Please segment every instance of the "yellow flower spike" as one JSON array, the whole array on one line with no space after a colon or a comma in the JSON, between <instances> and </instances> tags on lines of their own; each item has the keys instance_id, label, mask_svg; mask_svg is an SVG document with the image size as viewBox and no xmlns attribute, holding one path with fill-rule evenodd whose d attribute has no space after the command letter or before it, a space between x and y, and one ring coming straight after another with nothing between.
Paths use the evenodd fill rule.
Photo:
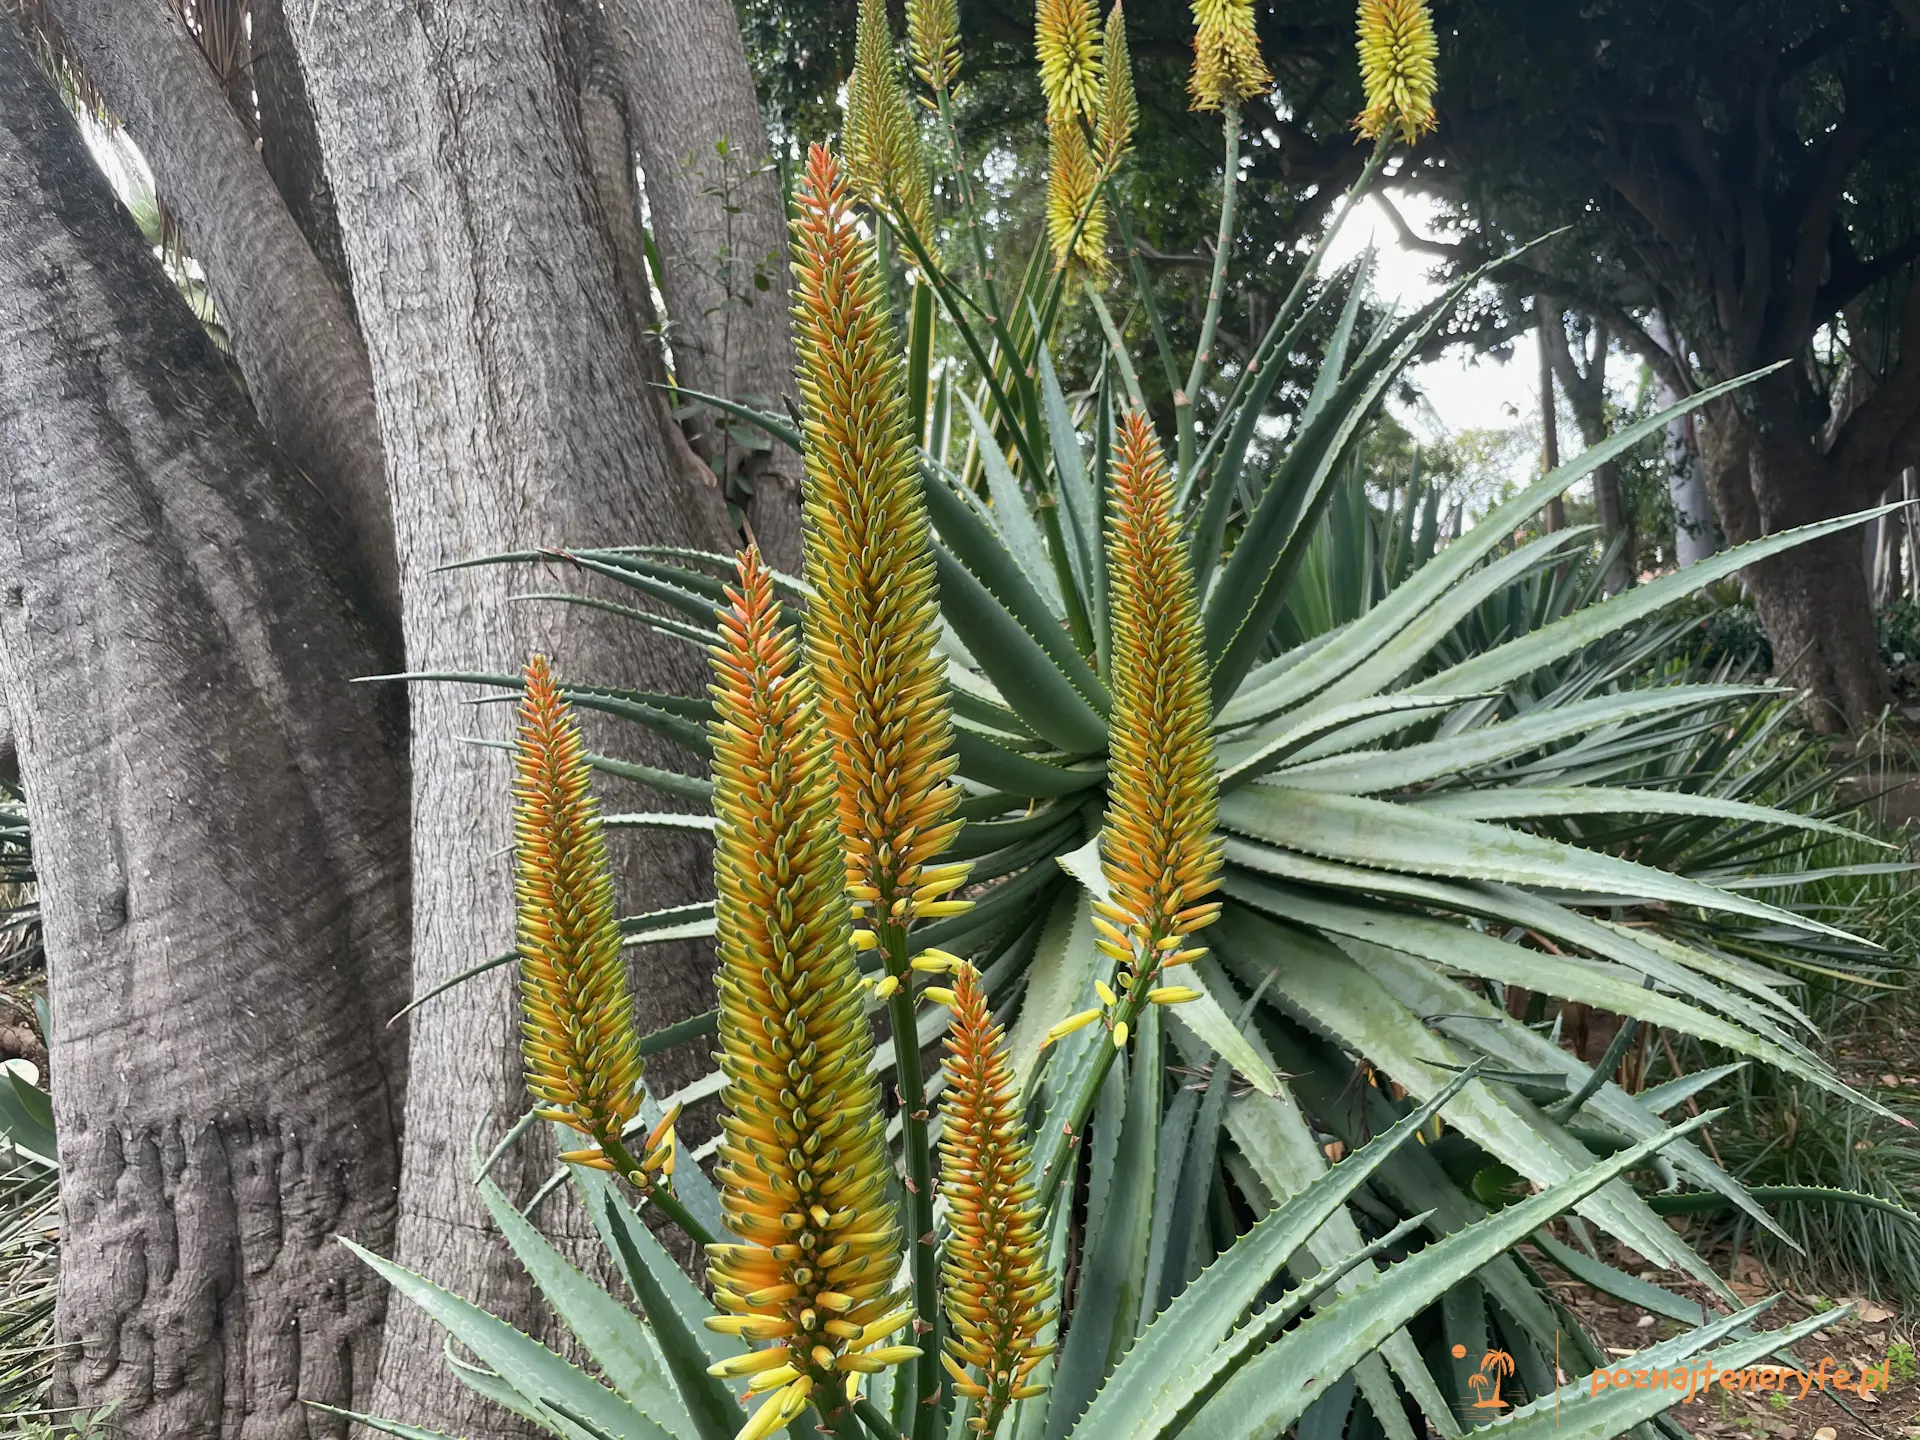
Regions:
<instances>
[{"instance_id":1,"label":"yellow flower spike","mask_svg":"<svg viewBox=\"0 0 1920 1440\"><path fill-rule=\"evenodd\" d=\"M618 1146L624 1127L638 1114L642 1062L635 1039L632 1005L601 825L579 728L555 683L544 655L528 660L514 749L514 873L523 1020L523 1053L529 1089L545 1115L591 1138L598 1147ZM569 1153L594 1168L614 1168L593 1150Z\"/></svg>"},{"instance_id":2,"label":"yellow flower spike","mask_svg":"<svg viewBox=\"0 0 1920 1440\"><path fill-rule=\"evenodd\" d=\"M1100 1018L1104 1013L1101 1008L1096 1007L1081 1011L1053 1025L1045 1034L1043 1045L1051 1045L1087 1026Z\"/></svg>"},{"instance_id":3,"label":"yellow flower spike","mask_svg":"<svg viewBox=\"0 0 1920 1440\"><path fill-rule=\"evenodd\" d=\"M1165 942L1210 922L1219 906L1203 899L1219 886L1220 846L1213 836L1217 799L1211 732L1211 703L1192 575L1173 504L1172 480L1148 420L1136 413L1124 416L1115 442L1108 547L1113 635L1110 782L1100 849L1111 900L1097 904L1103 934L1119 933L1124 943L1123 978L1149 985L1162 965L1196 957L1182 950L1168 960Z\"/></svg>"},{"instance_id":4,"label":"yellow flower spike","mask_svg":"<svg viewBox=\"0 0 1920 1440\"><path fill-rule=\"evenodd\" d=\"M906 0L906 15L910 52L915 71L928 87L937 92L951 90L958 75L959 61L959 27L955 0Z\"/></svg>"},{"instance_id":5,"label":"yellow flower spike","mask_svg":"<svg viewBox=\"0 0 1920 1440\"><path fill-rule=\"evenodd\" d=\"M1097 128L1098 162L1103 173L1111 173L1130 148L1138 117L1137 101L1134 88L1122 4L1117 0L1106 19L1102 94Z\"/></svg>"},{"instance_id":6,"label":"yellow flower spike","mask_svg":"<svg viewBox=\"0 0 1920 1440\"><path fill-rule=\"evenodd\" d=\"M934 242L930 194L917 117L907 97L884 0L860 0L856 29L855 64L849 83L844 132L849 171L854 186L870 204L898 212L929 248Z\"/></svg>"},{"instance_id":7,"label":"yellow flower spike","mask_svg":"<svg viewBox=\"0 0 1920 1440\"><path fill-rule=\"evenodd\" d=\"M1094 985L1097 995L1104 1005L1110 1007L1117 1003L1114 991L1102 980L1095 980Z\"/></svg>"},{"instance_id":8,"label":"yellow flower spike","mask_svg":"<svg viewBox=\"0 0 1920 1440\"><path fill-rule=\"evenodd\" d=\"M946 951L936 948L928 948L910 961L910 966L913 970L925 973L952 973L966 962Z\"/></svg>"},{"instance_id":9,"label":"yellow flower spike","mask_svg":"<svg viewBox=\"0 0 1920 1440\"><path fill-rule=\"evenodd\" d=\"M727 1229L736 1240L709 1252L708 1275L719 1310L789 1325L789 1334L815 1334L819 1311L832 1311L863 1327L895 1314L900 1298L891 1287L904 1250L887 1190L891 1174L877 1084L869 1072L874 1046L861 1003L841 854L835 829L831 749L792 637L782 626L769 572L753 549L740 558L738 582L718 616L720 643L714 650L713 721L718 1028L726 1104L714 1176ZM806 1354L779 1355L784 1345L764 1353L794 1365L807 1392L838 1377ZM825 1336L832 1356L859 1347Z\"/></svg>"},{"instance_id":10,"label":"yellow flower spike","mask_svg":"<svg viewBox=\"0 0 1920 1440\"><path fill-rule=\"evenodd\" d=\"M1050 125L1057 119L1084 119L1091 123L1098 120L1102 86L1101 31L1093 0L1036 0L1036 53L1040 69L1040 80Z\"/></svg>"},{"instance_id":11,"label":"yellow flower spike","mask_svg":"<svg viewBox=\"0 0 1920 1440\"><path fill-rule=\"evenodd\" d=\"M944 1252L943 1276L950 1327L944 1360L951 1375L963 1364L981 1373L978 1420L981 1433L992 1434L1016 1387L1023 1386L1041 1357L1035 1339L1052 1318L1037 1203L1004 1034L992 1017L978 973L970 965L959 970L954 988L952 1024L946 1040L948 1084L943 1099L940 1187L948 1202L951 1233Z\"/></svg>"},{"instance_id":12,"label":"yellow flower spike","mask_svg":"<svg viewBox=\"0 0 1920 1440\"><path fill-rule=\"evenodd\" d=\"M1107 219L1104 200L1098 193L1099 173L1079 119L1068 115L1049 117L1049 171L1047 205L1047 231L1056 269L1081 268L1096 284L1103 280L1107 272Z\"/></svg>"},{"instance_id":13,"label":"yellow flower spike","mask_svg":"<svg viewBox=\"0 0 1920 1440\"><path fill-rule=\"evenodd\" d=\"M955 994L953 990L943 987L935 987L929 986L922 992L926 999L934 1003L951 1008L955 1003Z\"/></svg>"},{"instance_id":14,"label":"yellow flower spike","mask_svg":"<svg viewBox=\"0 0 1920 1440\"><path fill-rule=\"evenodd\" d=\"M873 994L877 1000L886 1001L901 987L898 977L891 975L884 975L873 984Z\"/></svg>"},{"instance_id":15,"label":"yellow flower spike","mask_svg":"<svg viewBox=\"0 0 1920 1440\"><path fill-rule=\"evenodd\" d=\"M1267 92L1272 86L1272 77L1260 53L1252 0L1193 0L1192 13L1195 24L1195 59L1188 83L1192 110L1218 111Z\"/></svg>"},{"instance_id":16,"label":"yellow flower spike","mask_svg":"<svg viewBox=\"0 0 1920 1440\"><path fill-rule=\"evenodd\" d=\"M1122 1021L1115 1025L1112 1034L1112 1044L1116 1050L1125 1048L1129 1035L1129 1027L1127 1022Z\"/></svg>"},{"instance_id":17,"label":"yellow flower spike","mask_svg":"<svg viewBox=\"0 0 1920 1440\"><path fill-rule=\"evenodd\" d=\"M1169 1005L1187 1003L1201 998L1202 992L1191 987L1182 986L1155 987L1148 991L1148 998L1151 1003L1162 1005Z\"/></svg>"},{"instance_id":18,"label":"yellow flower spike","mask_svg":"<svg viewBox=\"0 0 1920 1440\"><path fill-rule=\"evenodd\" d=\"M931 868L944 880L951 869L933 865L959 829L945 669L935 649L939 633L938 587L914 444L908 432L903 368L870 245L859 234L837 166L824 147L814 146L795 199L794 256L796 338L804 412L806 575L815 592L805 625L809 666L833 744L841 835L853 893L870 901L868 914L905 926L921 916L949 914L959 902L915 898Z\"/></svg>"},{"instance_id":19,"label":"yellow flower spike","mask_svg":"<svg viewBox=\"0 0 1920 1440\"><path fill-rule=\"evenodd\" d=\"M1361 0L1358 11L1359 58L1366 105L1354 125L1366 139L1375 139L1394 131L1407 145L1415 144L1421 132L1434 129L1437 124L1433 100L1437 84L1434 64L1438 51L1433 22L1425 0Z\"/></svg>"}]
</instances>

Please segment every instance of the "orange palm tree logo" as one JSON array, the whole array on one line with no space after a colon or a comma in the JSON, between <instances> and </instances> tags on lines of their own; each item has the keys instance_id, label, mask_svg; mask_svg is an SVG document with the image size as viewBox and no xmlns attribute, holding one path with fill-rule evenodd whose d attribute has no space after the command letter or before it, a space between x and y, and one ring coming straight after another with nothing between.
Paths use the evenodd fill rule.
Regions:
<instances>
[{"instance_id":1,"label":"orange palm tree logo","mask_svg":"<svg viewBox=\"0 0 1920 1440\"><path fill-rule=\"evenodd\" d=\"M1513 1374L1515 1363L1512 1356L1503 1350L1490 1350L1483 1356L1478 1372L1469 1377L1468 1384L1478 1397L1473 1402L1473 1408L1499 1410L1510 1408L1510 1403L1501 1398L1500 1387L1502 1378Z\"/></svg>"}]
</instances>

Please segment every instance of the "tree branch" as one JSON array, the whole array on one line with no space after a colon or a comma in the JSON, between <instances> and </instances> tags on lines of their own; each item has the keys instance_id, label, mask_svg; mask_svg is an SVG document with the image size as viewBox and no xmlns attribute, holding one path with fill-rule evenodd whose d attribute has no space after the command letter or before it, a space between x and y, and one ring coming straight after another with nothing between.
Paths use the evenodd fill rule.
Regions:
<instances>
[{"instance_id":1,"label":"tree branch","mask_svg":"<svg viewBox=\"0 0 1920 1440\"><path fill-rule=\"evenodd\" d=\"M160 0L52 0L51 7L78 61L125 125L153 170L159 192L178 219L207 278L259 417L278 448L303 472L345 523L366 581L397 624L400 589L384 463L367 358L352 316L300 231L219 84L178 16Z\"/></svg>"}]
</instances>

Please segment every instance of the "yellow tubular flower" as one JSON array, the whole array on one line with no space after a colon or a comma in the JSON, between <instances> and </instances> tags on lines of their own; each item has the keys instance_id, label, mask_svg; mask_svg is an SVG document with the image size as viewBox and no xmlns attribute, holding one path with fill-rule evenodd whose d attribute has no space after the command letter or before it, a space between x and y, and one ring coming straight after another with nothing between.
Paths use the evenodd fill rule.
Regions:
<instances>
[{"instance_id":1,"label":"yellow tubular flower","mask_svg":"<svg viewBox=\"0 0 1920 1440\"><path fill-rule=\"evenodd\" d=\"M916 72L927 86L936 91L949 91L957 78L959 65L959 45L958 22L955 0L907 0L906 15L911 58Z\"/></svg>"},{"instance_id":2,"label":"yellow tubular flower","mask_svg":"<svg viewBox=\"0 0 1920 1440\"><path fill-rule=\"evenodd\" d=\"M1369 140L1395 130L1408 146L1416 142L1421 132L1436 127L1433 99L1437 83L1434 63L1438 53L1433 23L1425 0L1361 0L1358 13L1359 55L1366 105L1354 125Z\"/></svg>"},{"instance_id":3,"label":"yellow tubular flower","mask_svg":"<svg viewBox=\"0 0 1920 1440\"><path fill-rule=\"evenodd\" d=\"M708 1274L721 1315L711 1324L773 1345L716 1366L716 1373L761 1376L759 1389L778 1387L778 1406L758 1411L748 1428L786 1424L809 1393L835 1397L864 1351L910 1319L892 1288L903 1245L886 1189L891 1173L877 1084L868 1071L874 1048L862 1005L834 813L830 745L758 552L747 551L719 622L721 642L714 650L716 721L712 724L720 1065L728 1080L715 1180L732 1243L710 1246Z\"/></svg>"},{"instance_id":4,"label":"yellow tubular flower","mask_svg":"<svg viewBox=\"0 0 1920 1440\"><path fill-rule=\"evenodd\" d=\"M596 1147L569 1157L602 1168L612 1168L600 1151L618 1143L624 1126L637 1116L642 1065L634 1034L632 1007L605 846L579 728L553 680L544 655L528 660L514 751L514 829L515 893L523 1014L523 1052L529 1088L542 1107L540 1114L590 1136Z\"/></svg>"},{"instance_id":5,"label":"yellow tubular flower","mask_svg":"<svg viewBox=\"0 0 1920 1440\"><path fill-rule=\"evenodd\" d=\"M902 368L871 248L858 232L837 167L825 147L814 146L794 204L795 328L799 384L804 404L806 575L815 591L805 624L810 668L833 743L848 880L869 921L905 925L952 907L938 898L963 883L967 867L933 864L959 829L946 679L938 654L938 588L914 448L908 433Z\"/></svg>"},{"instance_id":6,"label":"yellow tubular flower","mask_svg":"<svg viewBox=\"0 0 1920 1440\"><path fill-rule=\"evenodd\" d=\"M1080 268L1097 284L1108 274L1105 200L1098 194L1099 174L1079 120L1069 116L1049 120L1050 162L1047 207L1048 234L1056 269Z\"/></svg>"},{"instance_id":7,"label":"yellow tubular flower","mask_svg":"<svg viewBox=\"0 0 1920 1440\"><path fill-rule=\"evenodd\" d=\"M1050 126L1059 119L1083 119L1093 124L1098 119L1101 91L1101 31L1093 0L1036 0L1036 51Z\"/></svg>"},{"instance_id":8,"label":"yellow tubular flower","mask_svg":"<svg viewBox=\"0 0 1920 1440\"><path fill-rule=\"evenodd\" d=\"M1273 79L1260 53L1252 0L1193 0L1192 13L1195 24L1195 62L1188 81L1192 110L1217 111L1268 91Z\"/></svg>"},{"instance_id":9,"label":"yellow tubular flower","mask_svg":"<svg viewBox=\"0 0 1920 1440\"><path fill-rule=\"evenodd\" d=\"M1100 169L1111 173L1130 148L1138 117L1137 102L1131 73L1130 54L1126 39L1123 6L1117 0L1107 18L1105 31L1103 83L1097 134Z\"/></svg>"},{"instance_id":10,"label":"yellow tubular flower","mask_svg":"<svg viewBox=\"0 0 1920 1440\"><path fill-rule=\"evenodd\" d=\"M1010 1402L1041 1391L1027 1383L1032 1369L1053 1348L1035 1339L1051 1319L1051 1281L1045 1272L1039 1214L1031 1179L1031 1167L1003 1033L992 1018L977 971L964 965L954 984L941 1139L941 1192L948 1200L951 1231L943 1263L945 1303L951 1327L943 1360L959 1393L978 1402L970 1423L977 1432L991 1436Z\"/></svg>"},{"instance_id":11,"label":"yellow tubular flower","mask_svg":"<svg viewBox=\"0 0 1920 1440\"><path fill-rule=\"evenodd\" d=\"M1121 964L1123 989L1153 984L1160 969L1196 958L1202 950L1180 948L1179 939L1211 922L1220 907L1203 899L1219 887L1220 847L1213 835L1217 807L1209 687L1192 577L1174 508L1171 476L1147 419L1136 412L1125 416L1115 441L1108 553L1112 590L1112 712L1108 802L1100 847L1111 900L1096 907L1099 950Z\"/></svg>"},{"instance_id":12,"label":"yellow tubular flower","mask_svg":"<svg viewBox=\"0 0 1920 1440\"><path fill-rule=\"evenodd\" d=\"M861 0L856 29L855 66L850 80L844 142L854 187L871 203L897 213L931 250L934 240L929 186L921 149L919 126L903 83L884 0Z\"/></svg>"}]
</instances>

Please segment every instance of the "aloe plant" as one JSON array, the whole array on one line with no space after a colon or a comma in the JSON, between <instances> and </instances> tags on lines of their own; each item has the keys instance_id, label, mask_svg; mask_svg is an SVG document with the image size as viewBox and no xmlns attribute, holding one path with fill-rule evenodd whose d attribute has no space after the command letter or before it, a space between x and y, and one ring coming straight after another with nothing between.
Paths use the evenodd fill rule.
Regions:
<instances>
[{"instance_id":1,"label":"aloe plant","mask_svg":"<svg viewBox=\"0 0 1920 1440\"><path fill-rule=\"evenodd\" d=\"M1872 947L1746 888L1742 864L1834 821L1756 803L1780 698L1721 675L1642 683L1666 607L1744 566L1851 521L1772 536L1602 602L1581 579L1589 532L1525 533L1547 501L1724 385L1595 445L1442 543L1431 504L1376 518L1358 455L1381 398L1478 275L1414 313L1359 333L1367 265L1295 287L1244 368L1223 375L1209 352L1230 252L1240 99L1265 76L1238 0L1200 5L1206 104L1226 119L1221 239L1200 349L1181 384L1143 269L1131 274L1176 406L1166 444L1138 408L1134 365L1099 293L1107 255L1082 243L1128 221L1116 175L1133 119L1121 23L1067 0L1041 8L1061 215L1016 290L996 283L964 174L954 184L979 294L947 268L920 177L920 138L879 5L862 7L853 182L910 279L906 346L895 347L875 264L824 151L810 161L795 224L804 423L705 396L807 456L809 557L804 578L719 555L641 547L499 555L480 563L561 561L633 591L632 618L720 655L717 704L576 682L552 693L658 731L715 762L713 780L578 752L558 793L578 799L592 767L717 809L719 901L617 921L625 944L718 933L721 1012L616 1044L604 904L579 933L579 959L525 948L559 931L522 919L533 1071L543 1108L595 1142L571 1168L645 1322L584 1281L478 1173L504 1234L603 1371L603 1386L421 1278L368 1258L480 1361L449 1360L472 1385L555 1434L719 1440L789 1430L934 1440L968 1424L1025 1440L1327 1433L1360 1403L1393 1440L1412 1436L1400 1395L1449 1435L1462 1376L1407 1326L1436 1304L1448 1331L1505 1347L1529 1404L1497 1427L1612 1435L1650 1418L1670 1396L1561 1391L1555 1373L1601 1363L1514 1245L1665 1313L1705 1323L1699 1306L1557 1242L1545 1227L1566 1210L1728 1300L1732 1295L1627 1177L1766 1213L1665 1111L1711 1075L1638 1097L1507 1008L1515 986L1695 1037L1865 1105L1826 1065L1766 959ZM1422 4L1363 6L1374 153L1344 211L1431 114L1431 34ZM631 1114L621 1086L587 1084L602 1050L632 1074L650 1050L717 1029L727 1076ZM1284 357L1318 308L1339 312L1312 396L1271 455L1255 454ZM1757 1306L1660 1346L1660 1363L1744 1364L1806 1332L1751 1333ZM720 1314L681 1276L620 1194L621 1182L709 1247ZM1110 347L1089 388L1069 397L1048 340L1084 296ZM953 1085L962 1134L1005 1140L952 1162L962 1193L951 1222L932 1204L938 1096ZM674 1157L671 1112L720 1090L728 1111L713 1178ZM915 63L943 116L955 34L918 10ZM892 1039L869 1057L851 1006L854 954ZM836 1155L846 1211L811 1201L819 1146ZM666 811L605 816L587 828L707 824ZM946 324L973 371L934 370L934 326ZM953 1075L921 1070L958 1009ZM900 1105L886 1124L865 1076L885 1076ZM416 676L516 688L515 676ZM827 1126L810 1095L842 1095Z\"/></svg>"}]
</instances>

